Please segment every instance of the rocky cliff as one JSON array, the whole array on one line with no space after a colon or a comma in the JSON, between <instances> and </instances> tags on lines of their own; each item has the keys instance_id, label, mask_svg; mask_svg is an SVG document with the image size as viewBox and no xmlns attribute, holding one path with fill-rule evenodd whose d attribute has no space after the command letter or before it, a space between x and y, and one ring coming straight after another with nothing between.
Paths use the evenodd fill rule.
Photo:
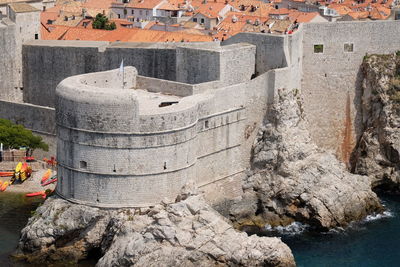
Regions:
<instances>
[{"instance_id":1,"label":"rocky cliff","mask_svg":"<svg viewBox=\"0 0 400 267\"><path fill-rule=\"evenodd\" d=\"M393 54L391 55L374 55L366 56L361 67L364 78L362 84L362 107L361 114L363 122L363 132L359 140L352 158L352 164L353 172L370 176L373 187L382 187L389 190L396 191L400 191L400 93L400 55Z\"/></svg>"},{"instance_id":2,"label":"rocky cliff","mask_svg":"<svg viewBox=\"0 0 400 267\"><path fill-rule=\"evenodd\" d=\"M58 266L62 263L73 263L86 258L95 251L100 258L97 266L249 266L295 266L294 259L289 248L279 238L272 238L252 236L237 231L220 215L204 202L203 197L182 195L176 203L165 205L159 205L151 208L106 210L71 203L62 199L54 198L48 199L36 212L22 232L17 257L32 263L54 263Z\"/></svg>"},{"instance_id":3,"label":"rocky cliff","mask_svg":"<svg viewBox=\"0 0 400 267\"><path fill-rule=\"evenodd\" d=\"M256 225L262 227L266 224L275 225L286 225L294 221L299 221L321 229L345 226L352 221L359 220L371 213L379 212L382 208L376 194L371 191L370 181L367 176L354 175L348 172L344 164L338 161L334 155L321 150L312 142L308 130L307 122L303 116L300 94L297 90L292 91L280 90L279 95L265 121L265 125L259 131L253 150L252 167L244 184L244 197L235 203L230 211L232 219L238 227L246 225Z\"/></svg>"}]
</instances>

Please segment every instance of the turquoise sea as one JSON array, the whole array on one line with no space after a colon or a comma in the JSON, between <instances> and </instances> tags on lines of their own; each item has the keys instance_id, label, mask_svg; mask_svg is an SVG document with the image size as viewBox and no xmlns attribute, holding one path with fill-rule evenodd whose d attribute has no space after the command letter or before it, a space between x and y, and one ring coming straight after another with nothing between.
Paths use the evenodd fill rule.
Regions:
<instances>
[{"instance_id":1,"label":"turquoise sea","mask_svg":"<svg viewBox=\"0 0 400 267\"><path fill-rule=\"evenodd\" d=\"M346 230L340 229L326 233L317 233L308 231L306 226L298 225L294 225L289 228L277 229L268 233L268 235L277 235L281 236L283 241L289 245L293 252L298 267L331 266L400 266L400 196L386 196L381 198L388 210L384 216L372 216L363 222L354 224ZM41 201L40 199L29 199L20 194L0 193L0 260L1 266L21 266L21 264L10 261L8 256L14 250L17 245L20 231L25 225L33 210L38 206ZM86 263L81 265L89 266L93 264Z\"/></svg>"}]
</instances>

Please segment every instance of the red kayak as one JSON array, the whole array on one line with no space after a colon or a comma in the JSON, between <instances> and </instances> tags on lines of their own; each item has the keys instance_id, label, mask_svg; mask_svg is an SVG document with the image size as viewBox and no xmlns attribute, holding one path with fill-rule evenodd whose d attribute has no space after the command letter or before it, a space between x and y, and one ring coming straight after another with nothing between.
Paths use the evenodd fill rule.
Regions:
<instances>
[{"instance_id":1,"label":"red kayak","mask_svg":"<svg viewBox=\"0 0 400 267\"><path fill-rule=\"evenodd\" d=\"M0 177L7 177L15 175L14 174L14 172L0 172Z\"/></svg>"},{"instance_id":2,"label":"red kayak","mask_svg":"<svg viewBox=\"0 0 400 267\"><path fill-rule=\"evenodd\" d=\"M26 197L42 196L46 196L46 195L45 191L41 191L37 192L31 193L26 194Z\"/></svg>"},{"instance_id":3,"label":"red kayak","mask_svg":"<svg viewBox=\"0 0 400 267\"><path fill-rule=\"evenodd\" d=\"M42 183L42 186L45 186L53 183L57 181L57 178L55 178L55 179L47 181L48 182Z\"/></svg>"}]
</instances>

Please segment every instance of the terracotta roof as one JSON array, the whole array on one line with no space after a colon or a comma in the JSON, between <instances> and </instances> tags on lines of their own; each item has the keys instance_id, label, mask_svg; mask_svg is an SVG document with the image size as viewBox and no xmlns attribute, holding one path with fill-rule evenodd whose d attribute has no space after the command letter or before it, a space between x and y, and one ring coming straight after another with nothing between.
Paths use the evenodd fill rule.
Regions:
<instances>
[{"instance_id":1,"label":"terracotta roof","mask_svg":"<svg viewBox=\"0 0 400 267\"><path fill-rule=\"evenodd\" d=\"M288 15L290 13L289 9L283 8L279 8L281 9L275 9L270 11L270 14L273 15Z\"/></svg>"},{"instance_id":2,"label":"terracotta roof","mask_svg":"<svg viewBox=\"0 0 400 267\"><path fill-rule=\"evenodd\" d=\"M332 4L328 6L328 7L337 11L339 15L345 15L352 11L351 9L345 6L338 4Z\"/></svg>"},{"instance_id":3,"label":"terracotta roof","mask_svg":"<svg viewBox=\"0 0 400 267\"><path fill-rule=\"evenodd\" d=\"M8 5L14 12L18 13L35 12L39 12L40 10L26 3L12 3Z\"/></svg>"},{"instance_id":4,"label":"terracotta roof","mask_svg":"<svg viewBox=\"0 0 400 267\"><path fill-rule=\"evenodd\" d=\"M319 16L319 13L317 12L300 12L296 10L290 10L289 17L292 22L297 21L297 23L306 23L312 21L315 17Z\"/></svg>"},{"instance_id":5,"label":"terracotta roof","mask_svg":"<svg viewBox=\"0 0 400 267\"><path fill-rule=\"evenodd\" d=\"M129 29L127 28L120 28L112 31L83 28L70 27L65 30L66 27L60 26L64 29L58 30L53 30L50 34L46 34L46 38L50 38L54 40L70 40L105 41L113 42L117 41L126 42L161 42L172 41L179 42L183 40L185 41L196 42L212 41L212 37L207 35L191 34L180 32L169 32L150 30L144 30L136 28Z\"/></svg>"},{"instance_id":6,"label":"terracotta roof","mask_svg":"<svg viewBox=\"0 0 400 267\"><path fill-rule=\"evenodd\" d=\"M222 9L226 7L226 4L224 3L220 3L210 2L212 3L203 4L198 7L195 11L194 13L197 14L199 13L209 18L217 18L221 15L218 14L220 13Z\"/></svg>"},{"instance_id":7,"label":"terracotta roof","mask_svg":"<svg viewBox=\"0 0 400 267\"><path fill-rule=\"evenodd\" d=\"M82 3L82 7L88 8L101 9L110 9L113 2L117 1L115 0L87 0L86 2Z\"/></svg>"},{"instance_id":8,"label":"terracotta roof","mask_svg":"<svg viewBox=\"0 0 400 267\"><path fill-rule=\"evenodd\" d=\"M152 9L154 8L162 2L164 0L131 0L126 6L131 8L146 9Z\"/></svg>"},{"instance_id":9,"label":"terracotta roof","mask_svg":"<svg viewBox=\"0 0 400 267\"><path fill-rule=\"evenodd\" d=\"M290 20L282 20L270 19L265 23L270 26L269 28L271 32L284 33L292 23L291 22Z\"/></svg>"},{"instance_id":10,"label":"terracotta roof","mask_svg":"<svg viewBox=\"0 0 400 267\"><path fill-rule=\"evenodd\" d=\"M172 4L168 2L167 2L163 4L159 7L156 9L171 11L177 11L181 9L182 8L178 8L178 5Z\"/></svg>"}]
</instances>

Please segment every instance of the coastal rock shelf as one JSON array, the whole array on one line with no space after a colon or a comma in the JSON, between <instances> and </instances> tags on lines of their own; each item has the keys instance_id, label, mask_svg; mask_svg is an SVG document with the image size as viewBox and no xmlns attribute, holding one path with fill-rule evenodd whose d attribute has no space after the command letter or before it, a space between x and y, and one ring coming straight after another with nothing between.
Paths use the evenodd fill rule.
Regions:
<instances>
[{"instance_id":1,"label":"coastal rock shelf","mask_svg":"<svg viewBox=\"0 0 400 267\"><path fill-rule=\"evenodd\" d=\"M44 263L76 262L86 258L95 251L101 256L96 266L209 266L213 265L224 266L240 265L245 266L295 266L294 259L290 249L278 238L248 236L235 230L227 221L207 204L201 196L194 196L182 195L176 203L165 205L158 205L151 208L106 210L72 203L58 198L51 198L38 208L26 227L22 231L18 252L16 256L29 262Z\"/></svg>"},{"instance_id":2,"label":"coastal rock shelf","mask_svg":"<svg viewBox=\"0 0 400 267\"><path fill-rule=\"evenodd\" d=\"M399 192L400 178L400 55L395 54L388 55L374 55L366 56L361 67L364 77L362 84L362 118L364 130L353 155L353 172L370 176L373 187L382 187L387 190L395 191Z\"/></svg>"},{"instance_id":3,"label":"coastal rock shelf","mask_svg":"<svg viewBox=\"0 0 400 267\"><path fill-rule=\"evenodd\" d=\"M382 207L376 194L371 191L370 181L367 176L354 175L347 171L345 165L337 160L335 156L318 148L311 140L307 122L304 118L301 98L298 90L280 90L272 109L265 121L265 125L260 129L253 148L252 167L243 186L245 193L242 199L236 202L231 209L231 218L239 228L246 225L256 225L262 227L266 224L274 225L287 225L294 221L298 221L309 224L319 229L325 230L330 228L346 226L349 222L362 219L369 214L381 211Z\"/></svg>"}]
</instances>

